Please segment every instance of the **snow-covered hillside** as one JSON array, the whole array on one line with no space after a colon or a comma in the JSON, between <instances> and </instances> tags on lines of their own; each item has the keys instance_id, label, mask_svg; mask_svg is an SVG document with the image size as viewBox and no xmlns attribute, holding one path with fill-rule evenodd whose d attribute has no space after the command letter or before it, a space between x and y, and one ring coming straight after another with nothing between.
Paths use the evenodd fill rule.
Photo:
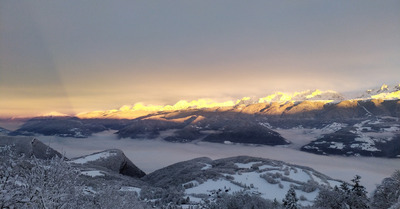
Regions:
<instances>
[{"instance_id":1,"label":"snow-covered hillside","mask_svg":"<svg viewBox=\"0 0 400 209\"><path fill-rule=\"evenodd\" d=\"M400 126L399 119L394 117L373 117L373 118L343 125L342 127L334 131L322 134L313 141L305 145L301 148L301 150L324 155L331 154L337 154L349 156L358 156L362 155L367 156L375 156L400 157Z\"/></svg>"},{"instance_id":2,"label":"snow-covered hillside","mask_svg":"<svg viewBox=\"0 0 400 209\"><path fill-rule=\"evenodd\" d=\"M201 203L205 199L212 199L217 198L223 194L233 194L236 192L244 192L249 194L258 195L263 198L270 200L283 200L288 190L293 187L300 198L300 203L305 206L311 205L321 189L340 185L341 181L333 179L310 168L267 159L244 156L238 157L227 158L212 161L206 158L201 158L175 164L159 170L152 173L143 178L147 182L154 183L158 186L164 187L168 184L183 186L185 195L190 198L193 202Z\"/></svg>"},{"instance_id":3,"label":"snow-covered hillside","mask_svg":"<svg viewBox=\"0 0 400 209\"><path fill-rule=\"evenodd\" d=\"M290 165L269 163L258 161L252 161L254 162L242 163L233 163L239 169L231 173L220 173L225 176L217 179L209 179L203 182L199 182L195 180L182 185L189 188L185 189L185 194L195 201L200 201L197 197L204 195L223 193L233 194L235 192L244 191L252 194L256 194L266 199L273 200L275 199L280 200L284 199L287 192L290 187L294 187L297 194L300 198L300 204L305 205L311 205L318 194L320 188L325 186L330 187L339 186L341 182L329 178L306 168Z\"/></svg>"}]
</instances>

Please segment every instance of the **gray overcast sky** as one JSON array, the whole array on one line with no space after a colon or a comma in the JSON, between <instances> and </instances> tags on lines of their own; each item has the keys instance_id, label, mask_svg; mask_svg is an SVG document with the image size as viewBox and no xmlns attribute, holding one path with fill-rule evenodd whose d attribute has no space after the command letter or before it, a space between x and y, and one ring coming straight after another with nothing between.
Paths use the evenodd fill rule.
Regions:
<instances>
[{"instance_id":1,"label":"gray overcast sky","mask_svg":"<svg viewBox=\"0 0 400 209\"><path fill-rule=\"evenodd\" d=\"M292 91L318 88L324 90L330 89L341 91L364 89L385 83L394 84L399 82L400 56L400 1L347 0L261 1L115 1L88 0L84 1L29 1L1 0L0 8L0 115L37 114L49 111L72 113L97 109L108 109L138 102L157 104L172 104L181 99L211 98L221 100L253 95L264 96L275 91Z\"/></svg>"}]
</instances>

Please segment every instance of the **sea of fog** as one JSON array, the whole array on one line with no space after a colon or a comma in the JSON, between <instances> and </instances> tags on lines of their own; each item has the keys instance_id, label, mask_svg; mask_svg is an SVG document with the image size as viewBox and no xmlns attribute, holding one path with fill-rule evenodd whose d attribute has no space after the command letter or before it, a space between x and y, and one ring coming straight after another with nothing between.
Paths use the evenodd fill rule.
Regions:
<instances>
[{"instance_id":1,"label":"sea of fog","mask_svg":"<svg viewBox=\"0 0 400 209\"><path fill-rule=\"evenodd\" d=\"M284 147L260 146L232 144L221 144L204 142L190 143L174 143L168 142L158 139L154 140L120 139L110 131L99 133L87 138L68 138L49 136L42 136L36 137L46 144L64 154L69 158L77 157L108 149L121 149L130 160L141 169L147 173L151 172L174 163L200 157L208 157L212 159L216 159L234 156L243 155L266 158L284 161L289 163L307 166L334 178L348 181L353 178L356 174L362 177L361 183L366 186L369 192L373 191L383 178L390 176L394 171L400 169L400 159L393 159L366 157L321 156L300 151L292 148Z\"/></svg>"}]
</instances>

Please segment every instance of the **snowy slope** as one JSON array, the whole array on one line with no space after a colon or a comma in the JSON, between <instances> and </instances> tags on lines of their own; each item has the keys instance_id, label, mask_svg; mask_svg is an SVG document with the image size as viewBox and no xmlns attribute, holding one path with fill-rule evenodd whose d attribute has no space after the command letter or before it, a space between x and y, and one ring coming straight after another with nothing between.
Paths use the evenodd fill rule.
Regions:
<instances>
[{"instance_id":1,"label":"snowy slope","mask_svg":"<svg viewBox=\"0 0 400 209\"><path fill-rule=\"evenodd\" d=\"M185 184L192 183L194 186L185 190L185 193L190 197L195 197L202 194L205 195L211 194L219 191L228 193L229 194L240 191L246 191L252 194L257 194L266 199L273 200L273 199L282 200L290 187L295 187L296 193L301 199L300 203L305 206L312 204L319 191L319 187L324 186L334 186L340 184L340 181L330 180L328 181L326 177L316 177L321 175L319 175L310 170L292 165L289 166L285 165L271 165L267 163L256 161L257 162L241 163L234 163L240 169L232 174L221 173L225 176L215 180L210 179L202 183L194 182L189 182Z\"/></svg>"},{"instance_id":2,"label":"snowy slope","mask_svg":"<svg viewBox=\"0 0 400 209\"><path fill-rule=\"evenodd\" d=\"M150 182L166 182L157 185L161 187L169 185L181 186L185 189L184 194L194 203L200 203L206 199L211 200L217 197L223 193L233 194L235 192L243 191L254 195L258 195L263 198L271 200L275 199L282 200L286 194L290 187L294 187L302 205L312 205L313 201L322 187L332 187L341 183L340 181L333 179L310 168L267 159L244 156L239 156L211 161L210 159L201 158L175 164L149 174L143 180Z\"/></svg>"},{"instance_id":3,"label":"snowy slope","mask_svg":"<svg viewBox=\"0 0 400 209\"><path fill-rule=\"evenodd\" d=\"M71 161L72 163L83 164L90 162L108 158L112 156L116 156L116 153L111 152L107 151L103 151L105 152L102 152L90 155L75 159Z\"/></svg>"},{"instance_id":4,"label":"snowy slope","mask_svg":"<svg viewBox=\"0 0 400 209\"><path fill-rule=\"evenodd\" d=\"M348 156L371 156L400 157L400 126L399 119L394 117L371 117L371 119L363 120L340 128L335 131L321 135L320 137L301 148L301 150L324 155L331 154L338 154Z\"/></svg>"},{"instance_id":5,"label":"snowy slope","mask_svg":"<svg viewBox=\"0 0 400 209\"><path fill-rule=\"evenodd\" d=\"M357 93L353 93L352 95L348 95L353 99L380 99L389 100L396 99L400 99L400 84L396 85L388 85L384 84L380 87L376 88L367 90L363 92Z\"/></svg>"}]
</instances>

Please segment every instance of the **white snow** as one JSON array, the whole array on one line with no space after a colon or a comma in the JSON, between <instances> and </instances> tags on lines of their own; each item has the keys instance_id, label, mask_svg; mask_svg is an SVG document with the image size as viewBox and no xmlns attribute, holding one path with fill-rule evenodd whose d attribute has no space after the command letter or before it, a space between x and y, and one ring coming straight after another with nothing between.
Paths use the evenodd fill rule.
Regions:
<instances>
[{"instance_id":1,"label":"white snow","mask_svg":"<svg viewBox=\"0 0 400 209\"><path fill-rule=\"evenodd\" d=\"M370 120L367 120L363 121L352 126L355 126L353 127L359 128L363 127L366 123L370 122Z\"/></svg>"},{"instance_id":2,"label":"white snow","mask_svg":"<svg viewBox=\"0 0 400 209\"><path fill-rule=\"evenodd\" d=\"M188 185L189 184L193 184L195 186L199 185L199 182L196 180L192 180L192 181L182 184L182 186Z\"/></svg>"},{"instance_id":3,"label":"white snow","mask_svg":"<svg viewBox=\"0 0 400 209\"><path fill-rule=\"evenodd\" d=\"M243 188L234 184L227 180L221 179L214 181L210 179L205 182L196 186L185 190L185 193L188 194L210 194L211 191L220 189L224 190L225 189L229 189L229 194L233 194L231 193L236 192L243 190Z\"/></svg>"},{"instance_id":4,"label":"white snow","mask_svg":"<svg viewBox=\"0 0 400 209\"><path fill-rule=\"evenodd\" d=\"M267 122L260 122L259 124L267 128L272 129L273 127Z\"/></svg>"},{"instance_id":5,"label":"white snow","mask_svg":"<svg viewBox=\"0 0 400 209\"><path fill-rule=\"evenodd\" d=\"M362 150L369 151L381 151L375 147L373 146L375 145L372 140L372 143L367 143L353 144L349 146L352 148L358 148ZM355 140L359 139L361 138L358 138Z\"/></svg>"},{"instance_id":6,"label":"white snow","mask_svg":"<svg viewBox=\"0 0 400 209\"><path fill-rule=\"evenodd\" d=\"M134 187L128 186L122 186L119 191L128 192L135 192L139 195L141 191L141 188Z\"/></svg>"},{"instance_id":7,"label":"white snow","mask_svg":"<svg viewBox=\"0 0 400 209\"><path fill-rule=\"evenodd\" d=\"M360 105L367 113L369 115L373 115L370 111L365 108L364 106Z\"/></svg>"},{"instance_id":8,"label":"white snow","mask_svg":"<svg viewBox=\"0 0 400 209\"><path fill-rule=\"evenodd\" d=\"M257 167L260 169L258 170L271 169L280 169L280 167L269 165L264 165Z\"/></svg>"},{"instance_id":9,"label":"white snow","mask_svg":"<svg viewBox=\"0 0 400 209\"><path fill-rule=\"evenodd\" d=\"M326 126L322 128L322 131L325 133L323 134L331 133L335 132L345 127L347 127L347 124L334 122L332 124L326 125Z\"/></svg>"},{"instance_id":10,"label":"white snow","mask_svg":"<svg viewBox=\"0 0 400 209\"><path fill-rule=\"evenodd\" d=\"M299 200L299 203L304 206L307 206L312 205L319 192L319 189L316 189L315 191L308 193L300 190L296 190L296 195L299 199L300 196L303 196L308 200L304 201Z\"/></svg>"},{"instance_id":11,"label":"white snow","mask_svg":"<svg viewBox=\"0 0 400 209\"><path fill-rule=\"evenodd\" d=\"M101 152L96 154L90 155L80 158L76 159L70 162L78 164L84 164L91 161L95 161L100 159L102 158L106 158L117 155L115 154L117 153L105 152Z\"/></svg>"},{"instance_id":12,"label":"white snow","mask_svg":"<svg viewBox=\"0 0 400 209\"><path fill-rule=\"evenodd\" d=\"M393 126L389 128L383 128L383 131L388 132L395 132L400 131L400 128L395 126Z\"/></svg>"},{"instance_id":13,"label":"white snow","mask_svg":"<svg viewBox=\"0 0 400 209\"><path fill-rule=\"evenodd\" d=\"M185 190L186 195L195 194L211 194L212 191L216 191L220 188L222 191L229 190L227 193L231 194L238 191L246 190L252 193L260 194L261 197L272 200L275 198L279 200L283 199L291 185L298 185L298 184L291 182L280 180L280 183L276 184L270 184L264 179L259 176L266 173L269 171L260 173L254 171L250 172L242 172L231 175L235 180L231 180L240 184L243 186L239 186L229 181L224 179L220 179L216 181L211 180L207 180L206 182ZM311 179L309 175L302 170L297 168L298 172L296 174L292 169L288 177L294 180L301 181L307 181ZM301 204L304 205L311 205L318 193L318 190L310 193L303 192L299 190L295 190L298 196L302 195L306 197L308 201L302 201ZM192 201L196 201L196 198L189 197ZM197 201L202 201L198 197ZM243 164L247 166L248 168L248 164ZM283 171L278 171L282 172L283 175ZM185 183L187 184L191 182Z\"/></svg>"},{"instance_id":14,"label":"white snow","mask_svg":"<svg viewBox=\"0 0 400 209\"><path fill-rule=\"evenodd\" d=\"M104 173L103 173L100 171L82 171L81 174L84 175L92 177L101 176L105 176Z\"/></svg>"},{"instance_id":15,"label":"white snow","mask_svg":"<svg viewBox=\"0 0 400 209\"><path fill-rule=\"evenodd\" d=\"M213 167L212 166L212 165L205 163L204 164L205 166L200 169L203 170L207 170Z\"/></svg>"},{"instance_id":16,"label":"white snow","mask_svg":"<svg viewBox=\"0 0 400 209\"><path fill-rule=\"evenodd\" d=\"M96 194L97 192L92 188L94 187L86 186L83 188L83 193L87 195L90 194Z\"/></svg>"},{"instance_id":17,"label":"white snow","mask_svg":"<svg viewBox=\"0 0 400 209\"><path fill-rule=\"evenodd\" d=\"M329 184L332 188L336 186L339 187L341 184L342 183L338 181L328 180L327 180Z\"/></svg>"},{"instance_id":18,"label":"white snow","mask_svg":"<svg viewBox=\"0 0 400 209\"><path fill-rule=\"evenodd\" d=\"M359 135L354 140L361 143L355 143L350 145L351 148L361 149L362 150L375 152L376 151L380 151L376 146L376 142L383 143L384 143L388 141L391 141L395 135L400 129L397 125L392 125L391 127L387 128L383 128L378 132L372 130L372 127L368 126L369 125L374 125L378 124L383 123L381 119L377 119L373 120L366 120L354 125L354 127L357 129L349 132ZM330 148L336 148L334 147L338 145L337 142L335 145L331 145ZM338 146L337 149L340 149L341 146Z\"/></svg>"},{"instance_id":19,"label":"white snow","mask_svg":"<svg viewBox=\"0 0 400 209\"><path fill-rule=\"evenodd\" d=\"M338 149L342 150L345 146L343 143L339 142L330 142L332 143L329 147L329 148Z\"/></svg>"},{"instance_id":20,"label":"white snow","mask_svg":"<svg viewBox=\"0 0 400 209\"><path fill-rule=\"evenodd\" d=\"M301 169L297 168L297 172L294 172L294 170L290 169L290 173L288 177L294 180L302 182L308 182L306 181L311 180L311 178L309 174L305 172Z\"/></svg>"},{"instance_id":21,"label":"white snow","mask_svg":"<svg viewBox=\"0 0 400 209\"><path fill-rule=\"evenodd\" d=\"M235 163L235 165L239 168L241 168L250 169L254 164L261 163L260 161L258 162L252 162L244 164L245 163Z\"/></svg>"},{"instance_id":22,"label":"white snow","mask_svg":"<svg viewBox=\"0 0 400 209\"><path fill-rule=\"evenodd\" d=\"M190 195L187 196L190 198L190 202L195 202L199 203L203 201L203 199L202 198L194 197Z\"/></svg>"},{"instance_id":23,"label":"white snow","mask_svg":"<svg viewBox=\"0 0 400 209\"><path fill-rule=\"evenodd\" d=\"M235 181L246 185L249 186L253 184L255 188L254 189L261 193L261 197L273 200L275 198L280 199L284 198L285 195L289 187L290 183L282 181L283 188L281 189L278 184L272 184L268 183L265 179L260 178L260 173L251 172L249 173L244 173L241 175L235 174L237 175L233 175Z\"/></svg>"},{"instance_id":24,"label":"white snow","mask_svg":"<svg viewBox=\"0 0 400 209\"><path fill-rule=\"evenodd\" d=\"M259 176L268 173L279 173L283 176L296 181L302 182L306 182L312 179L310 175L302 169L297 167L289 167L283 167L278 171L275 170L271 171L266 171L259 173L254 171L250 172L242 172L231 175L234 179L233 181L242 184L243 189L250 187L250 192L258 193L264 198L273 200L275 198L279 200L284 198L287 192L291 185L298 185L298 184L277 178L281 182L276 184L270 184L264 179ZM295 190L298 196L302 195L307 198L308 201L301 201L301 205L311 205L318 193L318 190L308 193L299 190ZM326 183L319 178L312 174L314 181L315 181L321 184L326 185ZM265 164L264 168L277 168ZM285 169L290 171L288 175L285 175ZM332 184L341 184L335 181L331 181ZM297 172L294 171L297 170Z\"/></svg>"},{"instance_id":25,"label":"white snow","mask_svg":"<svg viewBox=\"0 0 400 209\"><path fill-rule=\"evenodd\" d=\"M313 180L319 184L322 185L326 185L326 184L322 179L318 177L313 173L311 173L312 180Z\"/></svg>"}]
</instances>

